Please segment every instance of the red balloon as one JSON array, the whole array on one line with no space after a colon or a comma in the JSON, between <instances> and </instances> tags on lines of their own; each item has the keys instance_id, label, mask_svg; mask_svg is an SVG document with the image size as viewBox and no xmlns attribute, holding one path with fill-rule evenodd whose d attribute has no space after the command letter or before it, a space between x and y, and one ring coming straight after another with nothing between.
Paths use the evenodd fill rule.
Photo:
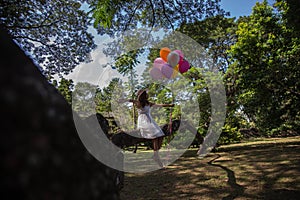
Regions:
<instances>
[{"instance_id":1,"label":"red balloon","mask_svg":"<svg viewBox=\"0 0 300 200\"><path fill-rule=\"evenodd\" d=\"M188 61L187 60L183 60L180 64L179 62L179 72L181 73L185 73L186 72L190 69L190 65Z\"/></svg>"},{"instance_id":2,"label":"red balloon","mask_svg":"<svg viewBox=\"0 0 300 200\"><path fill-rule=\"evenodd\" d=\"M173 74L173 70L174 70L170 64L167 63L163 65L161 71L163 75L163 76L169 79L171 78Z\"/></svg>"}]
</instances>

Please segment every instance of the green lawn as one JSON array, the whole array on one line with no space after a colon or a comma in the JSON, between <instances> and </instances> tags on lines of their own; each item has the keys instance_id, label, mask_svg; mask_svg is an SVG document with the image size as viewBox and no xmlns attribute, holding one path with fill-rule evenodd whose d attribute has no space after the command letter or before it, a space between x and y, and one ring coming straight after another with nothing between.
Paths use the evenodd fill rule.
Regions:
<instances>
[{"instance_id":1,"label":"green lawn","mask_svg":"<svg viewBox=\"0 0 300 200\"><path fill-rule=\"evenodd\" d=\"M196 155L197 149L190 149L181 157L176 162L164 169L147 173L133 174L126 173L124 187L120 193L121 199L126 200L133 199L138 200L151 199L156 200L165 199L169 200L194 199L280 199L300 199L300 137L291 137L289 138L278 138L266 139L231 145L219 147L217 152L211 153L201 160Z\"/></svg>"}]
</instances>

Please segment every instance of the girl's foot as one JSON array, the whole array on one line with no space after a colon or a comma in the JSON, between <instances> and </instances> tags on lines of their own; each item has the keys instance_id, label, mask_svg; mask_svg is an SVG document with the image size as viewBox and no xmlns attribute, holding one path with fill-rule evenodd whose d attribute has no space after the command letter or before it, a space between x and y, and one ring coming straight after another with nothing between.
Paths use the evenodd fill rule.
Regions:
<instances>
[{"instance_id":1,"label":"girl's foot","mask_svg":"<svg viewBox=\"0 0 300 200\"><path fill-rule=\"evenodd\" d=\"M161 168L164 168L164 166L159 157L156 153L155 155L152 156L153 160L156 161Z\"/></svg>"}]
</instances>

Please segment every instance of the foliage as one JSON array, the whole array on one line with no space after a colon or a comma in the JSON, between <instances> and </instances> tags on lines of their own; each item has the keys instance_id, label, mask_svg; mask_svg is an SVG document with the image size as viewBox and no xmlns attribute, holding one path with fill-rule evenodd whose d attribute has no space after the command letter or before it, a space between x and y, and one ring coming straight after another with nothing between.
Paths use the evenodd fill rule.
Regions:
<instances>
[{"instance_id":1,"label":"foliage","mask_svg":"<svg viewBox=\"0 0 300 200\"><path fill-rule=\"evenodd\" d=\"M241 134L235 134L239 132L237 132L237 127L231 127L230 124L225 124L223 128L222 132L218 141L218 144L222 144L220 145L233 143L239 141L240 141L241 136L239 135Z\"/></svg>"},{"instance_id":2,"label":"foliage","mask_svg":"<svg viewBox=\"0 0 300 200\"><path fill-rule=\"evenodd\" d=\"M218 15L194 22L195 23L182 24L178 30L184 34L185 34L193 39L198 43L208 50L208 54L212 57L214 63L218 68L221 72L225 73L230 62L228 56L226 52L230 47L231 45L235 43L235 36L236 24L233 18L226 18L223 16Z\"/></svg>"},{"instance_id":3,"label":"foliage","mask_svg":"<svg viewBox=\"0 0 300 200\"><path fill-rule=\"evenodd\" d=\"M101 89L98 88L96 92L95 96L96 112L107 116L111 111L111 103L112 95L115 89L115 88L119 82L119 80L118 78L114 78L109 84L108 86Z\"/></svg>"},{"instance_id":4,"label":"foliage","mask_svg":"<svg viewBox=\"0 0 300 200\"><path fill-rule=\"evenodd\" d=\"M73 92L72 107L73 110L78 113L79 116L83 118L88 117L95 114L96 113L95 94L96 96L97 86L91 84L86 82L80 82L78 83L77 83Z\"/></svg>"},{"instance_id":5,"label":"foliage","mask_svg":"<svg viewBox=\"0 0 300 200\"><path fill-rule=\"evenodd\" d=\"M288 27L288 28L293 30L293 32L294 36L295 36L299 35L300 29L300 21L299 17L300 9L300 1L296 0L277 0L276 4L275 4L278 9L279 9L281 13L283 18L286 20L286 24Z\"/></svg>"},{"instance_id":6,"label":"foliage","mask_svg":"<svg viewBox=\"0 0 300 200\"><path fill-rule=\"evenodd\" d=\"M299 90L299 81L300 77L299 70L299 59L300 43L299 36L295 36L292 29L288 25L288 20L286 20L282 11L277 11L265 1L256 4L251 15L247 19L240 22L238 26L237 35L237 41L231 48L230 53L235 63L231 65L230 73L232 73L236 80L233 80L238 88L237 94L237 101L240 107L250 119L255 123L257 127L264 131L275 129L286 124L294 124L295 126L289 126L293 129L297 130L296 122L299 115L299 99L300 95Z\"/></svg>"},{"instance_id":7,"label":"foliage","mask_svg":"<svg viewBox=\"0 0 300 200\"><path fill-rule=\"evenodd\" d=\"M90 23L90 18L87 13L82 10L80 1L70 0L66 1L56 0L33 0L29 1L25 0L2 0L0 6L0 24L6 28L12 36L17 44L39 65L44 74L47 78L51 78L55 74L61 75L70 73L80 62L90 61L89 53L96 47L93 40L93 37L87 30Z\"/></svg>"},{"instance_id":8,"label":"foliage","mask_svg":"<svg viewBox=\"0 0 300 200\"><path fill-rule=\"evenodd\" d=\"M111 1L107 0L95 0L90 6L95 20L94 26L97 28L99 33L102 34L116 35L127 30L135 29L137 25L145 27L161 27L174 30L178 25L186 23L191 23L209 16L220 15L226 15L225 11L220 8L220 0L191 1L182 1L174 0L176 1L158 0L133 0L129 1L121 0L115 0Z\"/></svg>"},{"instance_id":9,"label":"foliage","mask_svg":"<svg viewBox=\"0 0 300 200\"><path fill-rule=\"evenodd\" d=\"M70 105L72 104L72 91L74 87L73 79L72 81L70 78L70 80L63 78L62 78L59 83L59 85L56 80L53 80L52 84L54 85Z\"/></svg>"},{"instance_id":10,"label":"foliage","mask_svg":"<svg viewBox=\"0 0 300 200\"><path fill-rule=\"evenodd\" d=\"M115 0L111 1L105 0L96 0L90 3L90 7L94 19L94 27L97 28L99 35L107 34L111 36L122 36L127 33L126 31L136 30L137 27L150 28L144 34L140 31L139 31L129 38L134 37L140 37L141 39L132 44L131 42L125 42L129 46L137 50L127 53L120 51L120 43L125 41L108 44L105 54L113 57L116 62L116 67L122 74L128 68L134 67L138 59L137 57L141 55L144 51L144 47L138 44L141 41L156 27L176 30L174 29L183 23L190 23L210 16L219 15L226 15L225 11L220 8L220 0L209 0L193 2L191 1L186 1L150 0L145 0L147 1L137 0L128 1L122 0Z\"/></svg>"}]
</instances>

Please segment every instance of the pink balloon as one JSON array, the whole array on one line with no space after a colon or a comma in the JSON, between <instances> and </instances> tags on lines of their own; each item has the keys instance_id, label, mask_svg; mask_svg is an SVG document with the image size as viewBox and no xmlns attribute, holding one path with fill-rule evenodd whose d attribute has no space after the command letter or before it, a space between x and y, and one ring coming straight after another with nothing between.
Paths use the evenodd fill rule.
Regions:
<instances>
[{"instance_id":1,"label":"pink balloon","mask_svg":"<svg viewBox=\"0 0 300 200\"><path fill-rule=\"evenodd\" d=\"M160 69L155 67L152 67L149 72L151 77L153 78L151 79L158 80L162 80L163 79L163 75Z\"/></svg>"},{"instance_id":2,"label":"pink balloon","mask_svg":"<svg viewBox=\"0 0 300 200\"><path fill-rule=\"evenodd\" d=\"M190 65L188 61L187 60L183 60L179 65L179 71L180 73L184 73L188 71L190 69Z\"/></svg>"},{"instance_id":3,"label":"pink balloon","mask_svg":"<svg viewBox=\"0 0 300 200\"><path fill-rule=\"evenodd\" d=\"M164 64L153 63L153 68L157 68L157 69L161 70L161 69Z\"/></svg>"},{"instance_id":4,"label":"pink balloon","mask_svg":"<svg viewBox=\"0 0 300 200\"><path fill-rule=\"evenodd\" d=\"M160 58L156 58L153 63L156 64L161 64L162 65L166 63L163 59L159 57Z\"/></svg>"},{"instance_id":5,"label":"pink balloon","mask_svg":"<svg viewBox=\"0 0 300 200\"><path fill-rule=\"evenodd\" d=\"M172 77L173 71L174 70L170 64L167 63L163 65L161 71L164 77L168 78L169 79Z\"/></svg>"},{"instance_id":6,"label":"pink balloon","mask_svg":"<svg viewBox=\"0 0 300 200\"><path fill-rule=\"evenodd\" d=\"M183 61L184 57L184 55L182 51L180 50L174 50L174 52L176 52L179 56L180 58L179 63Z\"/></svg>"}]
</instances>

